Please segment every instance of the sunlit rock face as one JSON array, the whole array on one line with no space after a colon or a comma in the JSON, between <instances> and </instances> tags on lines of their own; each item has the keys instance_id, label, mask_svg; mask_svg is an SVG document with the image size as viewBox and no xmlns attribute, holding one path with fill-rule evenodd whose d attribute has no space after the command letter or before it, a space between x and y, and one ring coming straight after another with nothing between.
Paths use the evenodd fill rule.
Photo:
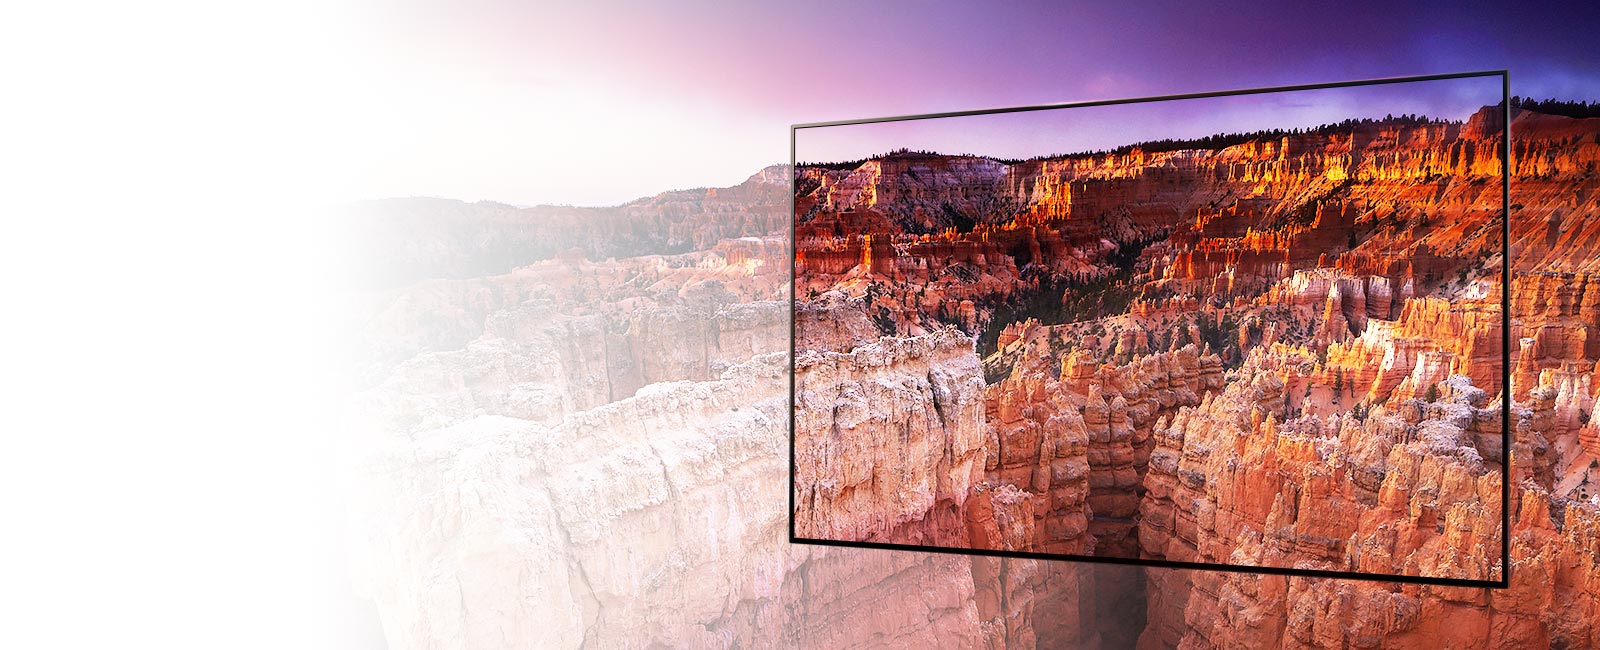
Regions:
<instances>
[{"instance_id":1,"label":"sunlit rock face","mask_svg":"<svg viewBox=\"0 0 1600 650\"><path fill-rule=\"evenodd\" d=\"M973 376L974 356L982 362L983 475L952 484L942 463L964 462L967 439L901 417L899 407L873 398L904 397L908 413L927 412L929 367L881 360L856 392L810 380L811 362L798 374L797 413L819 435L858 393L888 419L872 426L901 430L905 442L870 444L871 454L838 444L802 458L804 496L813 482L850 495L837 515L872 524L834 528L835 539L869 540L926 512L920 537L1004 549L1494 579L1502 568L1485 556L1499 547L1499 501L1476 510L1454 506L1497 494L1503 451L1484 436L1499 426L1487 401L1501 392L1504 325L1498 282L1501 160L1497 114L1489 107L1462 122L1387 120L1253 138L1220 149L1130 150L1019 162L901 151L863 161L803 167L795 172L797 351L841 359L962 333L974 339L972 356L910 355ZM1421 464L1418 437L1436 418L1402 417L1458 393L1476 396L1448 419L1456 445L1422 468L1428 512L1406 525L1379 515L1362 525L1356 513L1376 505L1393 451ZM1523 356L1523 383L1539 380L1540 362L1576 344L1544 327ZM855 464L906 457L908 474L881 481ZM926 485L976 485L980 499L927 489ZM1350 475L1346 463L1358 447L1368 460L1367 475ZM1435 544L1450 517L1471 534ZM1429 544L1451 549L1432 560L1415 554ZM826 503L796 506L806 518L819 517ZM1581 296L1559 296L1539 303L1581 304ZM1441 503L1438 480L1455 490ZM1413 484L1390 487L1409 496Z\"/></svg>"},{"instance_id":2,"label":"sunlit rock face","mask_svg":"<svg viewBox=\"0 0 1600 650\"><path fill-rule=\"evenodd\" d=\"M1597 211L1600 122L1515 111L1512 176L1532 179L1511 196L1513 264L1509 334L1501 304L1499 120L1491 108L1462 123L1378 124L1199 151L1128 152L1017 163L906 152L840 169L810 168L797 171L797 294L802 312L815 301L847 301L876 328L857 327L856 345L953 329L974 337L984 380L984 478L965 503L965 543L981 547L1490 580L1506 575L1499 549L1508 536L1516 568L1553 554L1551 536L1534 533L1526 514L1540 508L1549 531L1593 517L1591 474L1600 468L1596 402L1595 293L1588 284L1600 242L1589 242ZM1436 637L1463 648L1544 643L1588 648L1587 626L1564 624L1481 590L1194 572L1149 571L1141 647L1336 647L1415 644ZM1586 590L1562 588L1557 602L1587 602ZM1502 507L1512 511L1513 530L1500 530ZM1503 449L1501 426L1521 432ZM1030 300L1051 305L1045 312L1018 308ZM1500 415L1505 399L1515 400L1509 424ZM1517 469L1509 480L1501 471L1509 455Z\"/></svg>"}]
</instances>

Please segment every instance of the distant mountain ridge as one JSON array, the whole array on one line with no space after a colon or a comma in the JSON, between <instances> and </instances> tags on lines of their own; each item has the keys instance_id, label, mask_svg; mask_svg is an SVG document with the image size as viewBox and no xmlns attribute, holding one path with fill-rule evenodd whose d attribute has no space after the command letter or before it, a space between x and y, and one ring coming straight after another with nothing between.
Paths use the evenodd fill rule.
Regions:
<instances>
[{"instance_id":1,"label":"distant mountain ridge","mask_svg":"<svg viewBox=\"0 0 1600 650\"><path fill-rule=\"evenodd\" d=\"M677 254L712 248L719 240L764 235L786 230L787 190L786 165L766 167L735 187L670 191L611 207L537 206L522 208L491 201L468 202L428 197L382 199L350 205L336 224L340 236L351 244L357 275L350 281L364 288L388 288L434 278L467 278L506 272L516 267L566 254L597 260L653 254Z\"/></svg>"}]
</instances>

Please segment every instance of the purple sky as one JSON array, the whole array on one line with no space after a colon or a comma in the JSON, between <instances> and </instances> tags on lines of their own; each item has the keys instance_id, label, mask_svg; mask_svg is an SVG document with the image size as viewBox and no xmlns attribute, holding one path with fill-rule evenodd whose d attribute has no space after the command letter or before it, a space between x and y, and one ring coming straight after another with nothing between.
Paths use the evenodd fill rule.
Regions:
<instances>
[{"instance_id":1,"label":"purple sky","mask_svg":"<svg viewBox=\"0 0 1600 650\"><path fill-rule=\"evenodd\" d=\"M1277 128L1304 128L1354 118L1381 118L1387 115L1417 114L1462 121L1484 106L1498 103L1503 96L1499 76L1258 94L919 120L803 128L796 131L796 160L802 162L833 162L873 156L898 147L1009 158L1110 149L1125 144L1169 138L1192 138L1220 133L1256 131Z\"/></svg>"},{"instance_id":2,"label":"purple sky","mask_svg":"<svg viewBox=\"0 0 1600 650\"><path fill-rule=\"evenodd\" d=\"M350 15L355 106L367 119L347 135L366 156L351 161L361 176L348 184L360 197L423 195L529 203L612 204L670 189L731 184L788 156L787 125L804 122L1502 68L1511 69L1513 94L1600 100L1600 61L1592 41L1600 10L1590 6L1423 7L1392 2L1264 13L1247 3L1184 3L1088 6L1059 3L1009 3L998 8L963 2L663 3L599 3L576 7L547 6L559 3L429 1L397 5L375 3Z\"/></svg>"}]
</instances>

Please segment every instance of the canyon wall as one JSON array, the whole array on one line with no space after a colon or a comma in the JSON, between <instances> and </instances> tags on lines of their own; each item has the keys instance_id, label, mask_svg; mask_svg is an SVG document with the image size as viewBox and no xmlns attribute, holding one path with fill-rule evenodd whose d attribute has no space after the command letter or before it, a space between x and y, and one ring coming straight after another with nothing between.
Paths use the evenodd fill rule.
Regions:
<instances>
[{"instance_id":1,"label":"canyon wall","mask_svg":"<svg viewBox=\"0 0 1600 650\"><path fill-rule=\"evenodd\" d=\"M429 280L369 298L349 372L357 391L347 410L351 435L351 551L356 589L373 601L391 648L644 647L1125 647L1138 632L1143 584L1136 569L1082 567L1051 562L794 545L788 542L788 307L782 271L788 248L779 240L730 240L696 253L605 261L556 258L481 278ZM971 353L971 338L949 334L884 346L870 364L834 366L885 379L907 364L942 362ZM973 356L963 373L937 370L926 395L948 413L952 430L979 423L983 406L981 368ZM851 340L874 325L846 303L807 313L838 328L818 340ZM967 427L969 475L982 481L981 431ZM895 360L920 343L931 358Z\"/></svg>"},{"instance_id":2,"label":"canyon wall","mask_svg":"<svg viewBox=\"0 0 1600 650\"><path fill-rule=\"evenodd\" d=\"M797 397L826 404L794 432L817 475L797 476L796 513L788 509L788 249L781 195L697 191L692 203L727 200L727 207L677 213L678 192L623 209L652 230L637 250L612 242L523 251L502 269L451 266L476 255L472 237L417 230L419 251L352 297L350 409L354 582L375 604L394 648L633 647L1343 648L1348 647L1597 648L1595 474L1600 463L1593 306L1596 128L1591 122L1520 113L1512 217L1511 386L1498 385L1498 276L1478 272L1481 250L1498 246L1484 216L1498 162L1479 136L1493 124L1435 125L1254 143L1211 158L1179 151L1021 164L1002 172L963 162L989 185L937 180L891 188L923 212L885 210L889 190L830 185L833 205L855 205L856 218L824 213L816 227L925 218L915 241L839 235L836 248L800 249L828 278L797 282ZM1512 546L1508 591L792 545L786 537L790 515L818 530L878 540L1250 564L1293 558L1318 568L1496 577L1499 541ZM1013 294L1061 286L1064 304L1087 313L1108 306L1072 296L1144 276L1120 316L1050 326L1015 312ZM1500 391L1512 396L1511 531L1498 531ZM1128 245L1162 233L1163 207L1182 203L1200 216L1185 240ZM1279 185L1308 196L1336 193L1310 209L1274 213ZM1410 266L1393 264L1400 241L1403 223L1433 252L1407 251ZM1364 155L1385 141L1417 144L1419 156ZM1353 223L1369 238L1353 251L1329 237ZM1004 197L961 212L978 188ZM1201 183L1193 200L1168 188L1182 181ZM945 238L940 232L971 219L973 229ZM1283 221L1272 234L1252 229L1262 219ZM888 484L908 498L871 498ZM1088 225L1050 220L1088 214ZM376 207L362 227L385 223ZM758 226L770 208L778 227Z\"/></svg>"},{"instance_id":3,"label":"canyon wall","mask_svg":"<svg viewBox=\"0 0 1600 650\"><path fill-rule=\"evenodd\" d=\"M799 537L959 546L965 541L965 527L959 515L984 466L983 382L971 340L956 332L948 330L913 338L882 338L844 353L805 351L795 357L795 528Z\"/></svg>"}]
</instances>

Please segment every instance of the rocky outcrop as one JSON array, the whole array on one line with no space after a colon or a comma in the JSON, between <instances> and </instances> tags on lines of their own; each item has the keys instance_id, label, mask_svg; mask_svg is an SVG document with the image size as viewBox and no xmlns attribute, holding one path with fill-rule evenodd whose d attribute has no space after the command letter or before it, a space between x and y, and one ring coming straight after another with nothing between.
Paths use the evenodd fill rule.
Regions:
<instances>
[{"instance_id":1,"label":"rocky outcrop","mask_svg":"<svg viewBox=\"0 0 1600 650\"><path fill-rule=\"evenodd\" d=\"M963 514L969 490L979 483L985 462L982 373L970 339L950 329L919 337L905 338L886 337L845 352L802 351L795 357L795 529L797 536L814 539L900 542L942 546L963 546L966 536ZM1016 510L1008 506L1025 497L995 494L986 499L995 519L1003 521Z\"/></svg>"},{"instance_id":2,"label":"rocky outcrop","mask_svg":"<svg viewBox=\"0 0 1600 650\"><path fill-rule=\"evenodd\" d=\"M1181 406L1199 404L1200 394L1221 389L1221 362L1215 355L1201 356L1194 346L1143 357L1126 365L1101 365L1087 351L1063 352L1064 327L1042 327L1031 320L1000 335L1004 345L998 354L1012 359L1009 375L986 388L987 418L991 455L985 471L990 484L1019 487L1039 496L1038 543L1026 549L1057 553L1136 557L1134 537L1144 474L1152 448L1152 427L1158 418Z\"/></svg>"},{"instance_id":3,"label":"rocky outcrop","mask_svg":"<svg viewBox=\"0 0 1600 650\"><path fill-rule=\"evenodd\" d=\"M1521 503L1513 518L1511 588L1492 590L1258 575L1197 572L1150 573L1151 591L1162 585L1178 593L1176 607L1151 611L1152 622L1141 639L1141 647L1435 647L1478 649L1521 647L1600 648L1592 621L1600 614L1595 608L1595 567L1600 565L1593 541L1600 515L1592 504L1578 504L1552 498L1535 484L1514 487L1514 503Z\"/></svg>"},{"instance_id":4,"label":"rocky outcrop","mask_svg":"<svg viewBox=\"0 0 1600 650\"><path fill-rule=\"evenodd\" d=\"M1499 305L1489 301L1451 301L1435 298L1403 300L1398 320L1392 321L1373 321L1358 337L1328 345L1324 384L1343 384L1351 398L1373 404L1425 396L1435 385L1455 374L1468 375L1473 384L1495 394L1500 390L1502 361L1501 342L1503 327Z\"/></svg>"},{"instance_id":5,"label":"rocky outcrop","mask_svg":"<svg viewBox=\"0 0 1600 650\"><path fill-rule=\"evenodd\" d=\"M555 427L499 416L480 416L407 440L402 438L382 446L364 462L370 489L359 507L362 552L358 583L377 601L390 642L401 647L430 647L441 644L481 647L515 647L531 642L563 646L618 639L716 639L708 630L673 620L714 620L722 613L729 586L745 584L742 598L755 599L778 585L751 584L742 576L762 556L746 552L746 531L782 529L784 494L780 483L745 480L784 472L782 427L787 366L782 354L770 354L727 371L717 382L662 384L626 400L569 418ZM681 530L709 531L716 541L708 545L677 533ZM670 599L640 597L648 593L674 594Z\"/></svg>"},{"instance_id":6,"label":"rocky outcrop","mask_svg":"<svg viewBox=\"0 0 1600 650\"><path fill-rule=\"evenodd\" d=\"M1449 379L1450 397L1434 405L1411 399L1393 413L1378 407L1360 419L1347 416L1318 428L1279 425L1281 381L1248 363L1256 378L1235 383L1197 409L1185 409L1163 431L1150 474L1153 500L1146 518L1172 521L1170 528L1153 527L1141 540L1150 556L1189 561L1245 563L1379 573L1405 573L1496 580L1505 568L1499 565L1500 476L1474 447L1476 424L1496 419L1499 410L1462 375ZM1140 647L1386 647L1414 641L1477 648L1500 647L1524 634L1492 625L1485 590L1206 572L1151 572L1149 592L1172 594L1152 601L1150 621ZM1440 623L1449 620L1485 622L1480 626ZM1331 466L1319 459L1343 458Z\"/></svg>"},{"instance_id":7,"label":"rocky outcrop","mask_svg":"<svg viewBox=\"0 0 1600 650\"><path fill-rule=\"evenodd\" d=\"M1013 198L996 189L1003 186L1009 171L1006 165L986 158L934 155L905 152L898 155L864 161L852 169L801 168L797 173L796 214L827 214L823 219L810 219L810 226L817 229L842 228L847 232L899 230L912 233L932 232L958 226L963 222L969 227L983 219L985 214L1012 208Z\"/></svg>"},{"instance_id":8,"label":"rocky outcrop","mask_svg":"<svg viewBox=\"0 0 1600 650\"><path fill-rule=\"evenodd\" d=\"M1462 375L1450 381L1454 394L1446 403L1405 402L1393 413L1380 406L1367 413L1320 421L1316 417L1285 422L1284 380L1269 364L1248 363L1226 390L1158 425L1158 444L1146 482L1151 491L1140 541L1146 556L1173 560L1309 568L1382 574L1406 574L1484 580L1499 579L1499 473L1475 447L1474 422L1497 419L1498 410Z\"/></svg>"},{"instance_id":9,"label":"rocky outcrop","mask_svg":"<svg viewBox=\"0 0 1600 650\"><path fill-rule=\"evenodd\" d=\"M1092 514L1086 503L1089 491L1089 439L1083 414L1068 402L1069 397L1058 383L1042 377L1034 380L1005 381L985 388L987 447L995 452L990 454L985 465L985 485L996 491L1029 494L1036 506L1026 514L1032 522L1032 532L1025 544L1013 550L1075 554L1086 554L1092 550L1093 538L1086 534ZM977 547L1002 548L976 542Z\"/></svg>"}]
</instances>

